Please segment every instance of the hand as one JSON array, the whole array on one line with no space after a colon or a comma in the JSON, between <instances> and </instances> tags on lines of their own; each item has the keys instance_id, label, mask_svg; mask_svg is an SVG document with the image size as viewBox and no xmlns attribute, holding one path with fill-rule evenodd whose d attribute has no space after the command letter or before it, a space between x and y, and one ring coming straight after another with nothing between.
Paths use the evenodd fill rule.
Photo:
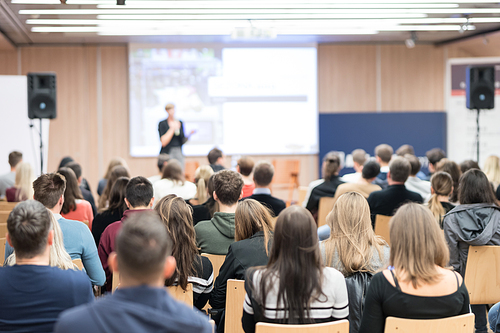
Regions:
<instances>
[{"instance_id":1,"label":"hand","mask_svg":"<svg viewBox=\"0 0 500 333\"><path fill-rule=\"evenodd\" d=\"M179 121L174 121L173 123L169 123L169 127L174 131L176 131L180 129L181 127L181 125Z\"/></svg>"}]
</instances>

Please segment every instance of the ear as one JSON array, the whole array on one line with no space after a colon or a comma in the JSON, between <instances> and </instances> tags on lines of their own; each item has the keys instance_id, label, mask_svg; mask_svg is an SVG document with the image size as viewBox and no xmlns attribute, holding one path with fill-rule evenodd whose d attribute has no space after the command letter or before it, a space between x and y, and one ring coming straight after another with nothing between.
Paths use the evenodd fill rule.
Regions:
<instances>
[{"instance_id":1,"label":"ear","mask_svg":"<svg viewBox=\"0 0 500 333\"><path fill-rule=\"evenodd\" d=\"M214 191L212 195L214 200L217 201L218 199L218 198L215 191Z\"/></svg>"},{"instance_id":2,"label":"ear","mask_svg":"<svg viewBox=\"0 0 500 333\"><path fill-rule=\"evenodd\" d=\"M6 239L9 245L13 248L13 247L10 237L9 233L6 233Z\"/></svg>"},{"instance_id":3,"label":"ear","mask_svg":"<svg viewBox=\"0 0 500 333\"><path fill-rule=\"evenodd\" d=\"M64 202L64 192L63 195L62 194L59 200L58 204L60 204L61 208L63 206Z\"/></svg>"},{"instance_id":4,"label":"ear","mask_svg":"<svg viewBox=\"0 0 500 333\"><path fill-rule=\"evenodd\" d=\"M117 259L117 255L116 252L111 252L108 258L108 266L109 266L111 271L114 272L119 272Z\"/></svg>"},{"instance_id":5,"label":"ear","mask_svg":"<svg viewBox=\"0 0 500 333\"><path fill-rule=\"evenodd\" d=\"M131 206L130 205L129 200L128 202L127 198L124 198L124 200L128 209L130 209Z\"/></svg>"},{"instance_id":6,"label":"ear","mask_svg":"<svg viewBox=\"0 0 500 333\"><path fill-rule=\"evenodd\" d=\"M236 172L241 173L240 170L239 164L238 166L237 164L235 170L236 168Z\"/></svg>"},{"instance_id":7,"label":"ear","mask_svg":"<svg viewBox=\"0 0 500 333\"><path fill-rule=\"evenodd\" d=\"M174 257L172 256L168 256L166 259L164 267L164 278L167 279L171 277L174 273L176 268L176 261Z\"/></svg>"},{"instance_id":8,"label":"ear","mask_svg":"<svg viewBox=\"0 0 500 333\"><path fill-rule=\"evenodd\" d=\"M241 200L243 197L243 188L241 192L238 200Z\"/></svg>"},{"instance_id":9,"label":"ear","mask_svg":"<svg viewBox=\"0 0 500 333\"><path fill-rule=\"evenodd\" d=\"M50 246L52 246L54 241L54 230L50 230L47 238L47 244Z\"/></svg>"},{"instance_id":10,"label":"ear","mask_svg":"<svg viewBox=\"0 0 500 333\"><path fill-rule=\"evenodd\" d=\"M84 176L80 176L78 179L78 184L81 184L83 177Z\"/></svg>"},{"instance_id":11,"label":"ear","mask_svg":"<svg viewBox=\"0 0 500 333\"><path fill-rule=\"evenodd\" d=\"M379 156L375 156L376 161L380 164L381 160Z\"/></svg>"},{"instance_id":12,"label":"ear","mask_svg":"<svg viewBox=\"0 0 500 333\"><path fill-rule=\"evenodd\" d=\"M389 172L388 170L387 177L387 178L391 178L392 180L391 175L390 170Z\"/></svg>"},{"instance_id":13,"label":"ear","mask_svg":"<svg viewBox=\"0 0 500 333\"><path fill-rule=\"evenodd\" d=\"M434 188L431 187L431 194L435 194Z\"/></svg>"},{"instance_id":14,"label":"ear","mask_svg":"<svg viewBox=\"0 0 500 333\"><path fill-rule=\"evenodd\" d=\"M152 208L154 203L154 198L155 200L154 196L153 199L152 197L148 206L150 208Z\"/></svg>"}]
</instances>

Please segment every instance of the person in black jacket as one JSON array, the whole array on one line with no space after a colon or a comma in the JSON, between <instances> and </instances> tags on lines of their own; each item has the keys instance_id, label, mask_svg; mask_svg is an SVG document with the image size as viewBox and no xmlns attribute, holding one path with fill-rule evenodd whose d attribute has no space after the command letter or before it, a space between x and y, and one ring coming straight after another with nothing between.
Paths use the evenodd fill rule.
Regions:
<instances>
[{"instance_id":1,"label":"person in black jacket","mask_svg":"<svg viewBox=\"0 0 500 333\"><path fill-rule=\"evenodd\" d=\"M219 310L219 314L213 319L218 319L222 317L226 303L226 298L227 280L231 279L244 280L246 271L248 268L256 266L263 266L267 264L273 229L271 212L257 201L252 199L247 199L239 203L235 213L235 238L236 242L230 245L225 261L221 267L210 298L210 304L213 309ZM224 321L222 318L218 323L218 332L224 332Z\"/></svg>"}]
</instances>

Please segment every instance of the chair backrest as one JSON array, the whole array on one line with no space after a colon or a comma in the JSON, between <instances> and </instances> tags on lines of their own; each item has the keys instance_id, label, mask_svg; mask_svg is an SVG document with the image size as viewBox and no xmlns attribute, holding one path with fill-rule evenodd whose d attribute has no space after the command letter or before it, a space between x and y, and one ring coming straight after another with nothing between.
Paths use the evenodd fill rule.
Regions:
<instances>
[{"instance_id":1,"label":"chair backrest","mask_svg":"<svg viewBox=\"0 0 500 333\"><path fill-rule=\"evenodd\" d=\"M297 204L302 206L304 201L307 194L308 188L307 186L299 186L298 191L298 200Z\"/></svg>"},{"instance_id":2,"label":"chair backrest","mask_svg":"<svg viewBox=\"0 0 500 333\"><path fill-rule=\"evenodd\" d=\"M349 333L349 322L345 319L343 320L319 324L297 325L276 324L264 323L260 322L256 324L256 333Z\"/></svg>"},{"instance_id":3,"label":"chair backrest","mask_svg":"<svg viewBox=\"0 0 500 333\"><path fill-rule=\"evenodd\" d=\"M385 325L385 329L384 333L423 333L421 332L430 333L470 333L474 331L474 314L471 313L467 314L439 319L407 319L392 317L387 317Z\"/></svg>"},{"instance_id":4,"label":"chair backrest","mask_svg":"<svg viewBox=\"0 0 500 333\"><path fill-rule=\"evenodd\" d=\"M5 254L5 248L6 238L0 238L0 267L3 266Z\"/></svg>"},{"instance_id":5,"label":"chair backrest","mask_svg":"<svg viewBox=\"0 0 500 333\"><path fill-rule=\"evenodd\" d=\"M245 281L241 280L237 280L229 279L227 282L226 305L225 316L225 332L238 333L242 333L244 332L242 327L241 320L243 313L243 306L246 293L245 291L244 284Z\"/></svg>"},{"instance_id":6,"label":"chair backrest","mask_svg":"<svg viewBox=\"0 0 500 333\"><path fill-rule=\"evenodd\" d=\"M79 270L83 270L83 264L81 259L74 259L72 260L73 264L77 266Z\"/></svg>"},{"instance_id":7,"label":"chair backrest","mask_svg":"<svg viewBox=\"0 0 500 333\"><path fill-rule=\"evenodd\" d=\"M166 288L170 293L175 300L182 302L191 307L193 307L193 285L189 282L185 291L179 286L171 286Z\"/></svg>"},{"instance_id":8,"label":"chair backrest","mask_svg":"<svg viewBox=\"0 0 500 333\"><path fill-rule=\"evenodd\" d=\"M288 198L286 202L286 207L290 206L293 198L293 193L295 188L299 186L298 180L300 168L300 160L283 160L279 159L273 161L273 165L275 169L275 171L272 182L272 186L278 185L286 185L288 189Z\"/></svg>"},{"instance_id":9,"label":"chair backrest","mask_svg":"<svg viewBox=\"0 0 500 333\"><path fill-rule=\"evenodd\" d=\"M500 246L470 246L469 248L465 274L465 284L469 292L470 304L488 304L500 302L500 289L498 286L498 282L496 277L500 276Z\"/></svg>"},{"instance_id":10,"label":"chair backrest","mask_svg":"<svg viewBox=\"0 0 500 333\"><path fill-rule=\"evenodd\" d=\"M226 256L224 255L218 255L202 253L201 255L208 258L211 262L213 267L214 280L215 282L215 280L219 274L220 268L224 262Z\"/></svg>"},{"instance_id":11,"label":"chair backrest","mask_svg":"<svg viewBox=\"0 0 500 333\"><path fill-rule=\"evenodd\" d=\"M0 202L0 211L8 211L8 212L12 211L14 207L19 203L17 202Z\"/></svg>"},{"instance_id":12,"label":"chair backrest","mask_svg":"<svg viewBox=\"0 0 500 333\"><path fill-rule=\"evenodd\" d=\"M112 275L112 293L114 293L117 288L118 288L120 283L119 272L113 272Z\"/></svg>"},{"instance_id":13,"label":"chair backrest","mask_svg":"<svg viewBox=\"0 0 500 333\"><path fill-rule=\"evenodd\" d=\"M380 215L376 215L374 232L376 233L374 234L381 236L390 246L390 237L389 226L389 222L392 217L390 216Z\"/></svg>"},{"instance_id":14,"label":"chair backrest","mask_svg":"<svg viewBox=\"0 0 500 333\"><path fill-rule=\"evenodd\" d=\"M197 161L187 161L186 160L184 169L185 177L185 178L187 181L194 182L195 174L196 170L199 166L199 162Z\"/></svg>"},{"instance_id":15,"label":"chair backrest","mask_svg":"<svg viewBox=\"0 0 500 333\"><path fill-rule=\"evenodd\" d=\"M7 231L8 233L7 227L7 223L0 223L0 238L5 238L6 236Z\"/></svg>"},{"instance_id":16,"label":"chair backrest","mask_svg":"<svg viewBox=\"0 0 500 333\"><path fill-rule=\"evenodd\" d=\"M319 202L318 213L318 227L322 226L326 224L326 218L333 208L334 202L334 198L332 197L321 197Z\"/></svg>"},{"instance_id":17,"label":"chair backrest","mask_svg":"<svg viewBox=\"0 0 500 333\"><path fill-rule=\"evenodd\" d=\"M7 223L7 220L10 213L10 211L0 211L0 224L4 224Z\"/></svg>"}]
</instances>

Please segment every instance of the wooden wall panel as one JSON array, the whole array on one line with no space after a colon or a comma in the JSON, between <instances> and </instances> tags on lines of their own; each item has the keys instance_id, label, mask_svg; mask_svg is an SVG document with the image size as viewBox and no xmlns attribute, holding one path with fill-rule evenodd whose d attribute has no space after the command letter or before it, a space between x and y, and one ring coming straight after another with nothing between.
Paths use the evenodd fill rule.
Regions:
<instances>
[{"instance_id":1,"label":"wooden wall panel","mask_svg":"<svg viewBox=\"0 0 500 333\"><path fill-rule=\"evenodd\" d=\"M0 75L17 75L18 73L18 56L17 51L0 51Z\"/></svg>"},{"instance_id":2,"label":"wooden wall panel","mask_svg":"<svg viewBox=\"0 0 500 333\"><path fill-rule=\"evenodd\" d=\"M424 45L418 46L412 49L407 48L403 45L383 45L381 48L381 99L382 111L390 112L394 111L398 112L403 111L439 111L445 109L444 94L445 65L444 56L444 50L430 45Z\"/></svg>"},{"instance_id":3,"label":"wooden wall panel","mask_svg":"<svg viewBox=\"0 0 500 333\"><path fill-rule=\"evenodd\" d=\"M376 46L372 45L319 45L318 50L318 92L319 112L323 113L342 112L372 112L376 110Z\"/></svg>"}]
</instances>

